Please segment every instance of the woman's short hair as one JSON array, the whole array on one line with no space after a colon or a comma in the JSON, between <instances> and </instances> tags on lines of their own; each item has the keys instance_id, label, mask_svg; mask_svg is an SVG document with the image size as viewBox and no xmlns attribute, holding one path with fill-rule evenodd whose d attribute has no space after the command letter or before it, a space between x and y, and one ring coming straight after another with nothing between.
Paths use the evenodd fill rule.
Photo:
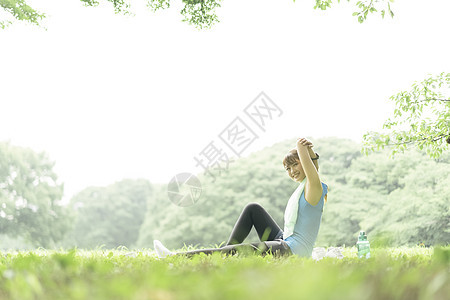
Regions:
<instances>
[{"instance_id":1,"label":"woman's short hair","mask_svg":"<svg viewBox=\"0 0 450 300\"><path fill-rule=\"evenodd\" d=\"M300 159L296 148L293 148L286 154L282 162L285 169L289 166L295 163L300 161ZM318 169L318 164L316 163L313 164L317 167L317 171Z\"/></svg>"},{"instance_id":2,"label":"woman's short hair","mask_svg":"<svg viewBox=\"0 0 450 300\"><path fill-rule=\"evenodd\" d=\"M289 166L299 161L300 161L297 150L296 148L293 148L286 154L282 162L285 169Z\"/></svg>"}]
</instances>

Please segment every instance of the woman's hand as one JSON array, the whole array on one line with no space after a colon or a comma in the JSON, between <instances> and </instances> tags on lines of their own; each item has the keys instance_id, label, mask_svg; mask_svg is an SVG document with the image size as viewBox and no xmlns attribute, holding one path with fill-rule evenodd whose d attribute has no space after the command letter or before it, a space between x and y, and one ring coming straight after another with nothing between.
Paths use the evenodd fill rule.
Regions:
<instances>
[{"instance_id":1,"label":"woman's hand","mask_svg":"<svg viewBox=\"0 0 450 300\"><path fill-rule=\"evenodd\" d=\"M298 138L297 141L297 146L301 145L307 147L312 148L313 146L312 142L308 140L305 138Z\"/></svg>"}]
</instances>

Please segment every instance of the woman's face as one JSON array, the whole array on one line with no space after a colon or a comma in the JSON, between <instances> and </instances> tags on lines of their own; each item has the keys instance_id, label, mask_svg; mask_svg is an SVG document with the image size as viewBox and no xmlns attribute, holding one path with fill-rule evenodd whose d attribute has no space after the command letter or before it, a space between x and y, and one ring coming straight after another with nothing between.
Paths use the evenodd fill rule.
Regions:
<instances>
[{"instance_id":1,"label":"woman's face","mask_svg":"<svg viewBox=\"0 0 450 300\"><path fill-rule=\"evenodd\" d=\"M300 161L296 160L297 161L293 164L286 167L286 171L288 172L289 177L293 180L297 182L301 182L305 177L306 176L302 167Z\"/></svg>"}]
</instances>

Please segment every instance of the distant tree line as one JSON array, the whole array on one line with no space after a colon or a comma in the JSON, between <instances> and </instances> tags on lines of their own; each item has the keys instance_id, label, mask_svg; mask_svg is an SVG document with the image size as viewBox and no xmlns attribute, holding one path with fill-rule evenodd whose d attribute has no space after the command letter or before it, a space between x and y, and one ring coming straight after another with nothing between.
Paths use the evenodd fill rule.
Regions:
<instances>
[{"instance_id":1,"label":"distant tree line","mask_svg":"<svg viewBox=\"0 0 450 300\"><path fill-rule=\"evenodd\" d=\"M295 139L280 142L239 160L213 182L209 176L199 175L203 190L198 203L188 207L179 207L170 202L167 192L167 185L153 184L144 179L133 180L128 179L103 187L88 187L73 197L68 205L61 205L63 187L52 170L53 164L44 153L38 154L29 149L13 146L8 143L0 143L0 234L3 238L0 248L17 245L12 242L19 239L34 247L93 248L101 247L114 248L119 246L145 248L150 248L154 239L162 240L169 248L180 248L186 245L217 246L226 241L243 207L250 202L258 202L266 208L282 228L284 209L297 184L288 177L282 166L282 158L295 144ZM390 151L385 150L365 156L360 153L361 145L349 140L337 138L321 138L313 141L316 152L320 153L319 166L320 179L329 186L328 202L325 206L317 246L354 245L360 229L366 231L373 245L414 245L420 243L430 245L450 243L450 153L444 153L438 158L433 159L422 152L412 149L396 155L395 159L389 158ZM259 241L256 233L252 231L247 241Z\"/></svg>"}]
</instances>

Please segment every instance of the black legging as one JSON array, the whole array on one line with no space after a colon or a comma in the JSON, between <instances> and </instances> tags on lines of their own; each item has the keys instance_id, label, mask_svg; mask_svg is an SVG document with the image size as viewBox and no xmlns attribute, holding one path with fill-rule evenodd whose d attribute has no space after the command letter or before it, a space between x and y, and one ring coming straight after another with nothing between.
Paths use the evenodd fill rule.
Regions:
<instances>
[{"instance_id":1,"label":"black legging","mask_svg":"<svg viewBox=\"0 0 450 300\"><path fill-rule=\"evenodd\" d=\"M276 256L285 255L291 255L292 253L289 247L282 238L283 232L266 210L259 203L249 203L243 210L240 215L225 246L220 248L201 249L184 252L175 253L190 256L200 253L210 254L219 251L228 254L234 254L237 252L256 252L264 256L268 253L271 253ZM253 224L261 241L262 242L245 244L242 243L251 231Z\"/></svg>"}]
</instances>

